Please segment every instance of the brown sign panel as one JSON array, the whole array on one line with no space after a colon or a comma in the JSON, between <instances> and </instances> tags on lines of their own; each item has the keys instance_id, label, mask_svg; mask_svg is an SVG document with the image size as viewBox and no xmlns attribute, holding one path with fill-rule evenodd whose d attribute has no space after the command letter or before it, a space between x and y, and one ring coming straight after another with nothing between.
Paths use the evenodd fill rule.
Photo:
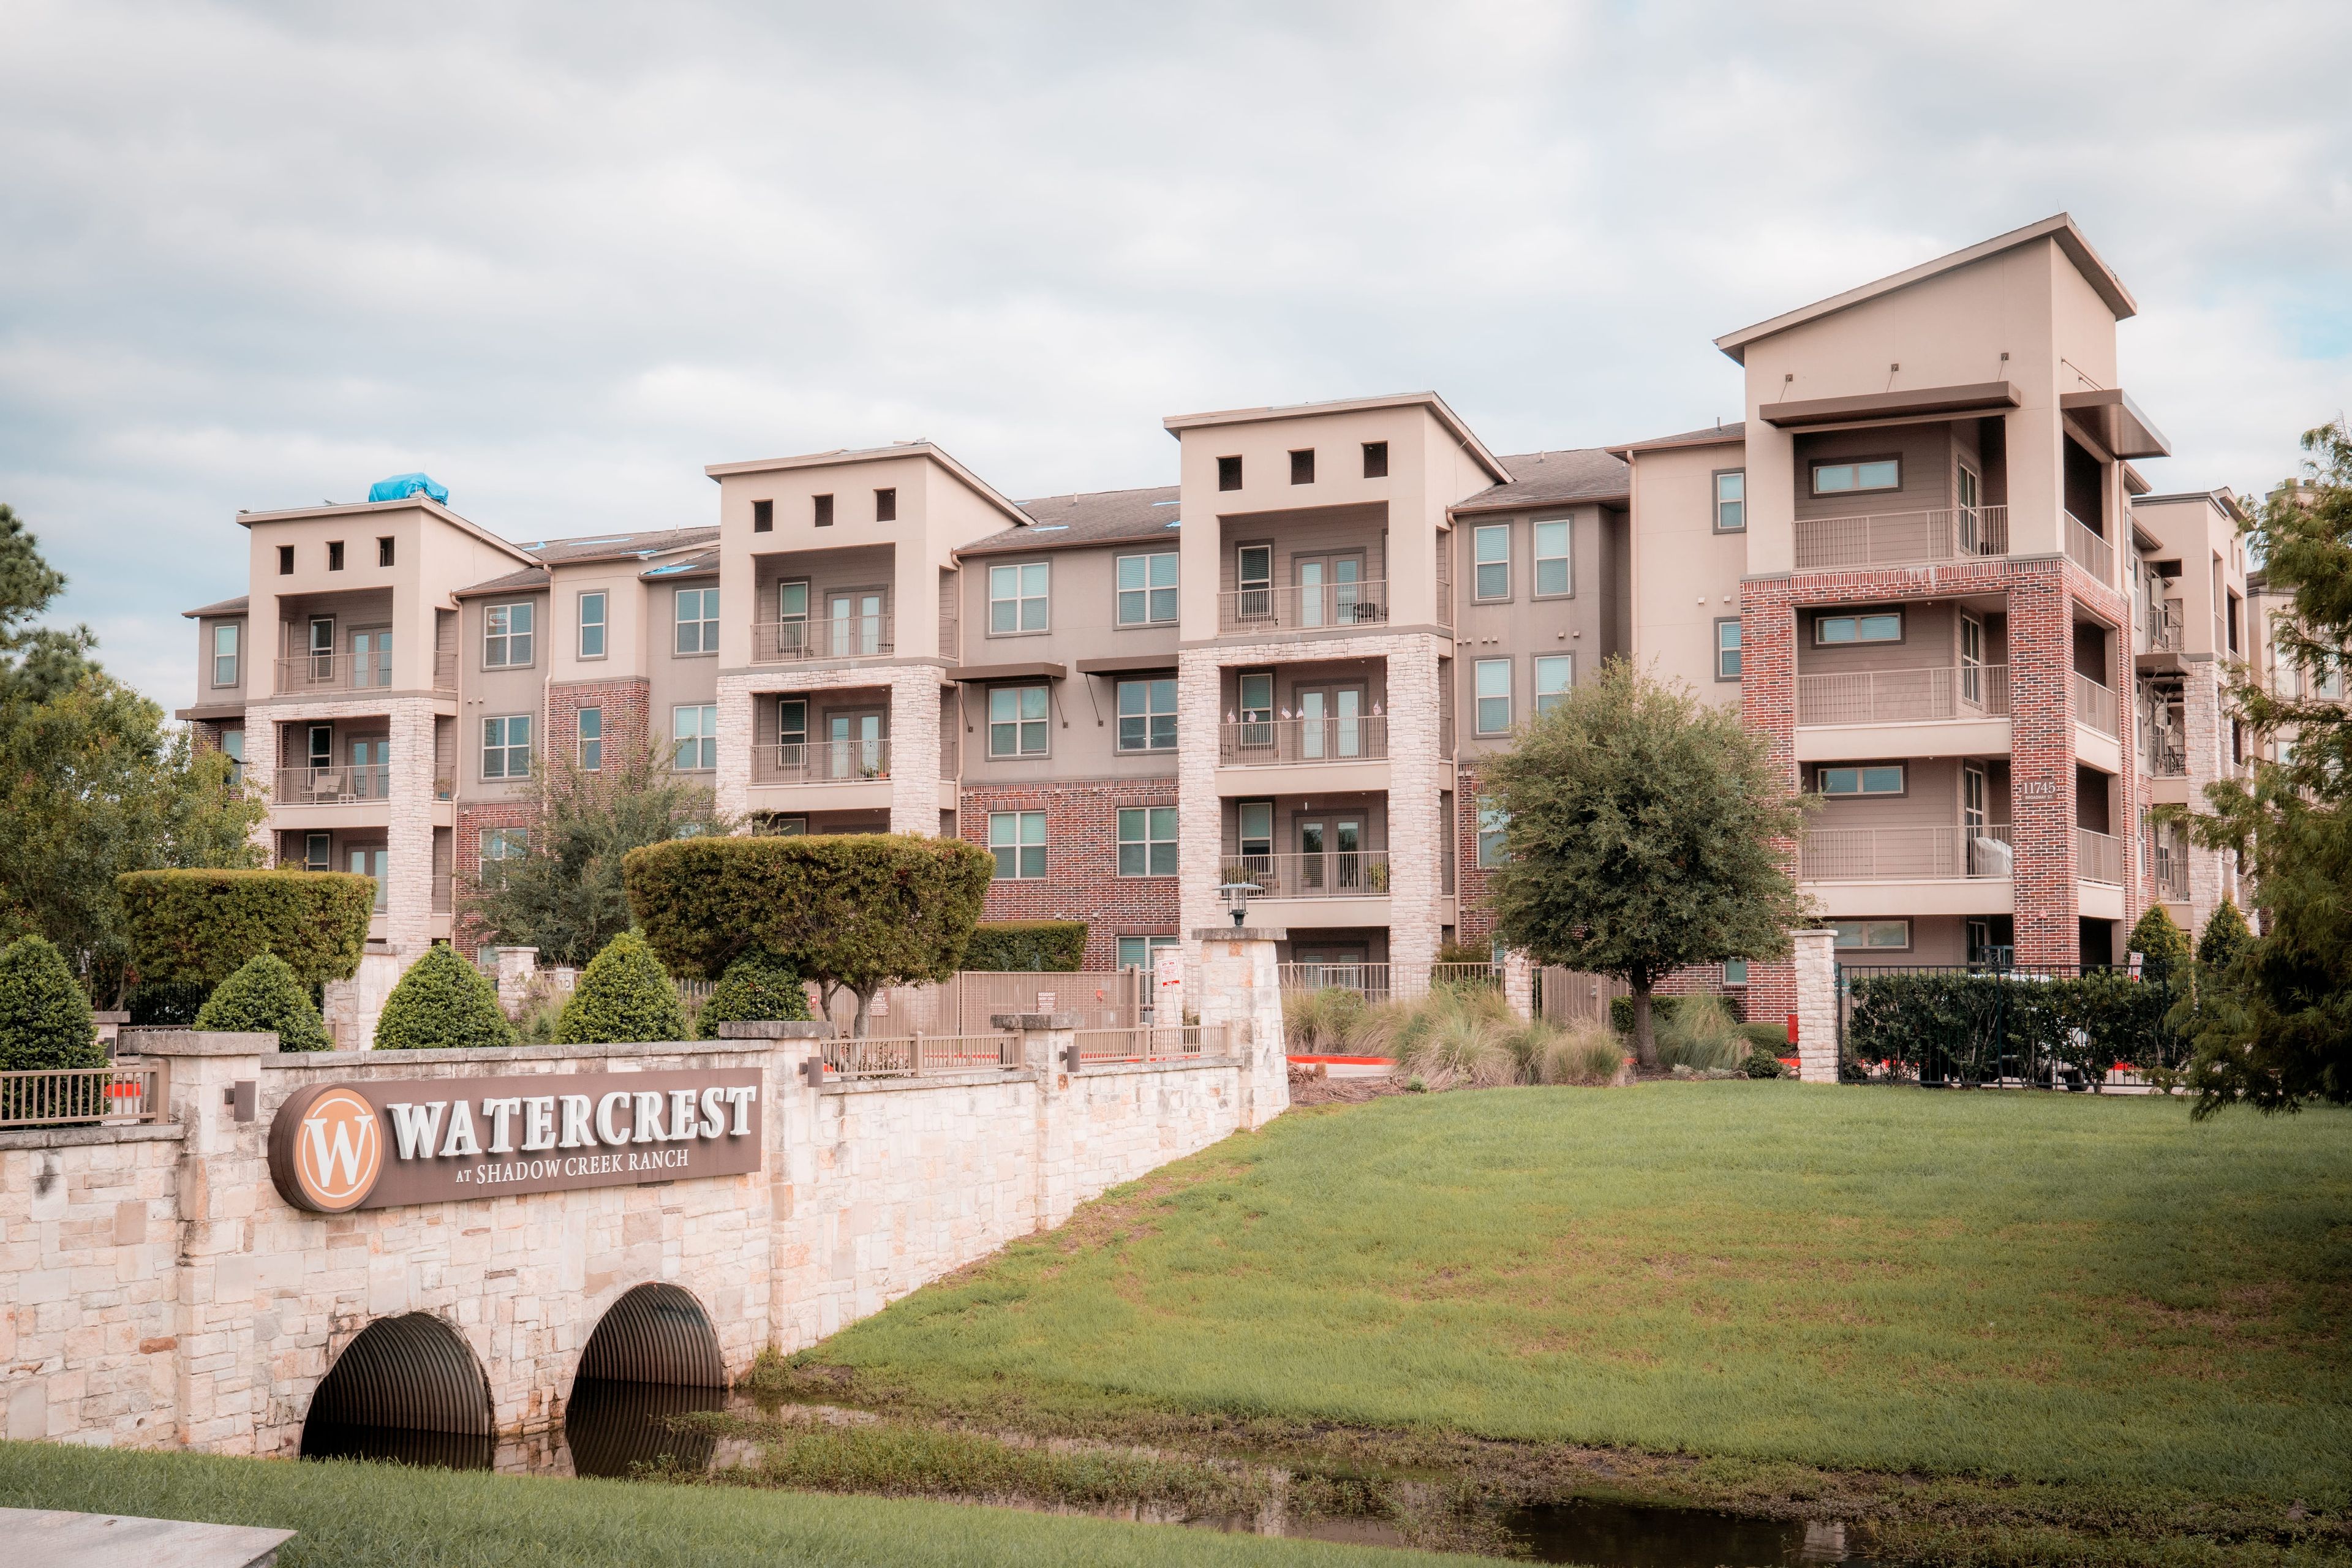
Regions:
<instances>
[{"instance_id":1,"label":"brown sign panel","mask_svg":"<svg viewBox=\"0 0 2352 1568\"><path fill-rule=\"evenodd\" d=\"M291 1095L277 1110L268 1143L270 1174L280 1195L296 1207L324 1213L754 1173L761 1169L761 1069L730 1069L360 1081L309 1087Z\"/></svg>"}]
</instances>

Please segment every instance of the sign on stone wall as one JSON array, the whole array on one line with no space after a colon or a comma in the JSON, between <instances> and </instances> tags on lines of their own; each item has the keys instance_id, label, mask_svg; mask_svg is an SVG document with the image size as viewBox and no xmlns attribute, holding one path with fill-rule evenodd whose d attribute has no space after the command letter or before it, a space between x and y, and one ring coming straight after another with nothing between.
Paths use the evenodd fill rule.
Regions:
<instances>
[{"instance_id":1,"label":"sign on stone wall","mask_svg":"<svg viewBox=\"0 0 2352 1568\"><path fill-rule=\"evenodd\" d=\"M762 1071L741 1069L357 1081L298 1089L277 1110L268 1142L269 1172L279 1194L298 1208L326 1213L754 1173L761 1169Z\"/></svg>"}]
</instances>

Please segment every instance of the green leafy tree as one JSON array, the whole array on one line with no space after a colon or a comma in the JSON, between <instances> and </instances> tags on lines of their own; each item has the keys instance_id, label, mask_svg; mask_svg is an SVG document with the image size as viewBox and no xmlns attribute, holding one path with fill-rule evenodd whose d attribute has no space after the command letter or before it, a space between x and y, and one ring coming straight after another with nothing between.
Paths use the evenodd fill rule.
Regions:
<instances>
[{"instance_id":1,"label":"green leafy tree","mask_svg":"<svg viewBox=\"0 0 2352 1568\"><path fill-rule=\"evenodd\" d=\"M1498 941L1544 963L1622 977L1632 989L1633 1039L1643 1065L1657 1065L1651 994L1656 983L1680 968L1733 959L1767 960L1788 955L1790 931L1809 912L1788 868L1805 808L1769 758L1764 740L1744 730L1738 710L1701 703L1685 687L1646 680L1628 661L1617 658L1520 730L1511 748L1482 769L1482 805L1504 813L1504 861L1489 871L1484 899Z\"/></svg>"},{"instance_id":2,"label":"green leafy tree","mask_svg":"<svg viewBox=\"0 0 2352 1568\"><path fill-rule=\"evenodd\" d=\"M674 984L644 938L633 931L623 931L606 945L581 973L573 994L563 1009L557 1029L559 1044L588 1044L677 1040L687 1037L687 1024Z\"/></svg>"},{"instance_id":3,"label":"green leafy tree","mask_svg":"<svg viewBox=\"0 0 2352 1568\"><path fill-rule=\"evenodd\" d=\"M2132 928L2127 951L2142 954L2141 976L2144 983L2167 986L2187 976L2191 955L2189 940L2161 902L2151 904Z\"/></svg>"},{"instance_id":4,"label":"green leafy tree","mask_svg":"<svg viewBox=\"0 0 2352 1568\"><path fill-rule=\"evenodd\" d=\"M221 984L198 1013L194 1027L208 1031L276 1033L281 1052L313 1052L332 1048L318 1007L291 966L273 953L264 952L255 956Z\"/></svg>"},{"instance_id":5,"label":"green leafy tree","mask_svg":"<svg viewBox=\"0 0 2352 1568\"><path fill-rule=\"evenodd\" d=\"M2226 900L2213 910L2198 939L2195 962L2205 970L2219 974L2227 971L2253 941L2253 933L2234 902Z\"/></svg>"},{"instance_id":6,"label":"green leafy tree","mask_svg":"<svg viewBox=\"0 0 2352 1568\"><path fill-rule=\"evenodd\" d=\"M761 948L746 953L730 964L697 1018L698 1033L704 1039L718 1038L719 1023L763 1020L809 1020L810 1015L804 983L789 962Z\"/></svg>"},{"instance_id":7,"label":"green leafy tree","mask_svg":"<svg viewBox=\"0 0 2352 1568\"><path fill-rule=\"evenodd\" d=\"M503 1047L517 1044L517 1031L501 1010L495 987L478 970L446 943L435 943L403 974L387 999L373 1037L376 1049L418 1049Z\"/></svg>"},{"instance_id":8,"label":"green leafy tree","mask_svg":"<svg viewBox=\"0 0 2352 1568\"><path fill-rule=\"evenodd\" d=\"M489 940L500 944L537 948L544 963L584 965L633 924L622 865L630 849L678 838L734 832L735 822L717 811L710 788L677 774L667 748L656 742L626 747L608 741L598 772L584 771L573 758L539 759L532 774L530 826L524 831L521 855L483 863L480 878L461 901Z\"/></svg>"},{"instance_id":9,"label":"green leafy tree","mask_svg":"<svg viewBox=\"0 0 2352 1568\"><path fill-rule=\"evenodd\" d=\"M208 993L259 952L269 952L283 959L306 987L355 974L376 903L373 879L360 874L289 869L213 868L131 872L117 878L131 963L144 989L152 985L194 985Z\"/></svg>"},{"instance_id":10,"label":"green leafy tree","mask_svg":"<svg viewBox=\"0 0 2352 1568\"><path fill-rule=\"evenodd\" d=\"M0 949L0 1072L104 1066L104 1049L97 1042L91 1007L58 948L39 935L26 935Z\"/></svg>"}]
</instances>

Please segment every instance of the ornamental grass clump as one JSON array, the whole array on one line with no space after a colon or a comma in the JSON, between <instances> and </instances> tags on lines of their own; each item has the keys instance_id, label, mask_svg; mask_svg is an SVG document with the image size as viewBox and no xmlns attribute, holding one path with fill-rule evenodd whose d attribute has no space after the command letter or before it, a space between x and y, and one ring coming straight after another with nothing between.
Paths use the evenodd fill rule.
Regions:
<instances>
[{"instance_id":1,"label":"ornamental grass clump","mask_svg":"<svg viewBox=\"0 0 2352 1568\"><path fill-rule=\"evenodd\" d=\"M557 1026L559 1044L596 1044L678 1040L687 1037L688 1025L673 983L643 937L631 931L614 938L584 970Z\"/></svg>"},{"instance_id":2,"label":"ornamental grass clump","mask_svg":"<svg viewBox=\"0 0 2352 1568\"><path fill-rule=\"evenodd\" d=\"M91 1008L60 952L43 936L28 933L0 950L0 1070L12 1071L100 1067L105 1065L105 1053L97 1043Z\"/></svg>"},{"instance_id":3,"label":"ornamental grass clump","mask_svg":"<svg viewBox=\"0 0 2352 1568\"><path fill-rule=\"evenodd\" d=\"M492 983L448 944L436 943L402 975L387 1000L373 1039L376 1049L413 1049L508 1047L518 1043L518 1031L504 1015Z\"/></svg>"},{"instance_id":4,"label":"ornamental grass clump","mask_svg":"<svg viewBox=\"0 0 2352 1568\"><path fill-rule=\"evenodd\" d=\"M720 1023L775 1020L807 1021L811 1016L804 984L792 963L762 948L745 954L730 963L699 1011L696 1023L698 1038L718 1038Z\"/></svg>"},{"instance_id":5,"label":"ornamental grass clump","mask_svg":"<svg viewBox=\"0 0 2352 1568\"><path fill-rule=\"evenodd\" d=\"M219 984L197 1014L193 1026L200 1031L277 1034L279 1052L312 1052L331 1049L331 1043L319 1011L292 966L273 952L264 952L253 957Z\"/></svg>"},{"instance_id":6,"label":"ornamental grass clump","mask_svg":"<svg viewBox=\"0 0 2352 1568\"><path fill-rule=\"evenodd\" d=\"M1314 991L1293 993L1283 997L1286 1048L1292 1054L1330 1053L1344 1050L1357 1039L1370 1008L1361 994L1347 987L1328 986Z\"/></svg>"},{"instance_id":7,"label":"ornamental grass clump","mask_svg":"<svg viewBox=\"0 0 2352 1568\"><path fill-rule=\"evenodd\" d=\"M1686 997L1657 1032L1657 1053L1659 1065L1669 1069L1679 1067L1703 1072L1742 1068L1753 1048L1723 1001L1710 994Z\"/></svg>"},{"instance_id":8,"label":"ornamental grass clump","mask_svg":"<svg viewBox=\"0 0 2352 1568\"><path fill-rule=\"evenodd\" d=\"M1435 1090L1454 1087L1489 1087L1516 1081L1519 1065L1511 1047L1511 1037L1521 1025L1500 993L1490 989L1441 987L1415 1002L1386 1004L1365 1014L1359 1038Z\"/></svg>"},{"instance_id":9,"label":"ornamental grass clump","mask_svg":"<svg viewBox=\"0 0 2352 1568\"><path fill-rule=\"evenodd\" d=\"M1608 1086L1618 1082L1626 1065L1623 1046L1614 1032L1597 1024L1588 1023L1563 1029L1554 1026L1531 1061L1532 1073L1528 1081L1549 1085L1591 1087Z\"/></svg>"}]
</instances>

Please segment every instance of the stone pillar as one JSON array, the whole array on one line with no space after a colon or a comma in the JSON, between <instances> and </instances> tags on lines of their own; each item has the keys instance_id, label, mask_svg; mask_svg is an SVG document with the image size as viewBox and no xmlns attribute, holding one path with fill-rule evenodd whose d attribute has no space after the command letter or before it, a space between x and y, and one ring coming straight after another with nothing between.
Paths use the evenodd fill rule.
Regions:
<instances>
[{"instance_id":1,"label":"stone pillar","mask_svg":"<svg viewBox=\"0 0 2352 1568\"><path fill-rule=\"evenodd\" d=\"M1439 653L1446 646L1433 637L1396 637L1385 650L1390 784L1387 805L1390 974L1399 989L1425 983L1439 951L1441 893L1446 831L1440 809L1442 795L1454 785L1440 730Z\"/></svg>"},{"instance_id":2,"label":"stone pillar","mask_svg":"<svg viewBox=\"0 0 2352 1568\"><path fill-rule=\"evenodd\" d=\"M893 832L938 837L940 826L939 784L942 742L940 670L933 665L924 664L894 668L889 673L889 765L891 787L890 827Z\"/></svg>"},{"instance_id":3,"label":"stone pillar","mask_svg":"<svg viewBox=\"0 0 2352 1568\"><path fill-rule=\"evenodd\" d=\"M1211 742L1221 734L1221 663L1217 650L1202 648L1179 651L1179 733L1195 738L1194 743L1180 747L1178 754L1179 822L1179 929L1190 931L1217 921L1221 911L1215 889L1221 883L1224 855L1222 805L1215 777L1220 747ZM1196 942L1186 942L1186 984L1199 1007L1202 953Z\"/></svg>"},{"instance_id":4,"label":"stone pillar","mask_svg":"<svg viewBox=\"0 0 2352 1568\"><path fill-rule=\"evenodd\" d=\"M754 731L752 717L752 676L726 674L718 679L715 696L719 731L718 756L714 780L715 807L720 814L740 818L748 813Z\"/></svg>"},{"instance_id":5,"label":"stone pillar","mask_svg":"<svg viewBox=\"0 0 2352 1568\"><path fill-rule=\"evenodd\" d=\"M1837 967L1834 952L1835 931L1825 928L1792 931L1795 949L1793 962L1799 1035L1800 1079L1808 1083L1836 1083L1839 1079Z\"/></svg>"},{"instance_id":6,"label":"stone pillar","mask_svg":"<svg viewBox=\"0 0 2352 1568\"><path fill-rule=\"evenodd\" d=\"M1073 1145L1075 1131L1068 1099L1072 1070L1068 1058L1075 1049L1076 1014L1067 1012L993 1014L992 1026L1018 1035L1020 1061L1037 1075L1034 1229L1043 1233L1069 1217L1076 1205L1076 1173Z\"/></svg>"},{"instance_id":7,"label":"stone pillar","mask_svg":"<svg viewBox=\"0 0 2352 1568\"><path fill-rule=\"evenodd\" d=\"M1529 955L1515 951L1507 951L1504 955L1501 980L1506 999L1514 1013L1524 1019L1535 1016L1535 985L1536 967Z\"/></svg>"},{"instance_id":8,"label":"stone pillar","mask_svg":"<svg viewBox=\"0 0 2352 1568\"><path fill-rule=\"evenodd\" d=\"M1181 946L1157 949L1150 979L1151 989L1147 1002L1151 1008L1154 1027L1175 1027L1183 1025L1186 1003L1184 984L1185 960Z\"/></svg>"},{"instance_id":9,"label":"stone pillar","mask_svg":"<svg viewBox=\"0 0 2352 1568\"><path fill-rule=\"evenodd\" d=\"M388 997L408 965L423 955L422 947L408 952L371 950L364 952L352 979L327 982L323 987L323 1016L336 1049L366 1050L373 1048L373 1037Z\"/></svg>"},{"instance_id":10,"label":"stone pillar","mask_svg":"<svg viewBox=\"0 0 2352 1568\"><path fill-rule=\"evenodd\" d=\"M500 1005L510 1018L518 1016L524 1004L527 993L536 975L539 953L537 948L516 946L501 946L494 949L497 969L497 989Z\"/></svg>"},{"instance_id":11,"label":"stone pillar","mask_svg":"<svg viewBox=\"0 0 2352 1568\"><path fill-rule=\"evenodd\" d=\"M1195 1002L1204 1030L1224 1026L1229 1049L1242 1063L1239 1127L1247 1130L1262 1126L1288 1108L1289 1099L1276 944L1287 937L1283 928L1204 926L1193 929L1190 936L1200 946L1200 979Z\"/></svg>"},{"instance_id":12,"label":"stone pillar","mask_svg":"<svg viewBox=\"0 0 2352 1568\"><path fill-rule=\"evenodd\" d=\"M394 952L410 959L421 954L430 939L434 873L435 707L430 700L398 700L387 704L390 753L394 759L388 785L386 853L389 887L383 889L385 935Z\"/></svg>"}]
</instances>

